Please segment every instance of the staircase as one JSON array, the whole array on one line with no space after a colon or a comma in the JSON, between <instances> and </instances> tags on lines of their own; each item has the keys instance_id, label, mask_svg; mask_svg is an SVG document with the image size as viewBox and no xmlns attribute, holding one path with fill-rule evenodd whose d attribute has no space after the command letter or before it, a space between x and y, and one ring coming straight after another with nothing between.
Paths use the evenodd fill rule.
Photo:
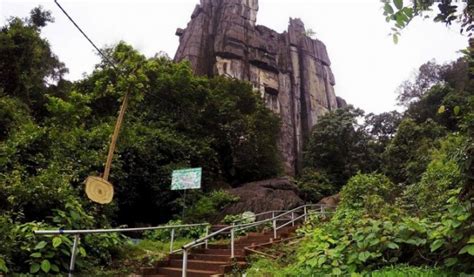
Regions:
<instances>
[{"instance_id":1,"label":"staircase","mask_svg":"<svg viewBox=\"0 0 474 277\"><path fill-rule=\"evenodd\" d=\"M231 250L229 244L209 244L206 250L204 246L192 249L187 258L187 266L186 277L195 277L224 276L224 274L231 272L234 267L244 268L247 266L246 257L252 253L244 248L264 244L269 247L272 243L277 243L281 239L289 237L299 226L287 226L278 230L278 236L276 240L273 237L273 230L264 232L254 232L235 240L234 249L234 259L231 258ZM142 269L142 276L148 276L160 277L171 276L182 276L183 254L171 254L168 259L159 263L156 267L146 268Z\"/></svg>"}]
</instances>

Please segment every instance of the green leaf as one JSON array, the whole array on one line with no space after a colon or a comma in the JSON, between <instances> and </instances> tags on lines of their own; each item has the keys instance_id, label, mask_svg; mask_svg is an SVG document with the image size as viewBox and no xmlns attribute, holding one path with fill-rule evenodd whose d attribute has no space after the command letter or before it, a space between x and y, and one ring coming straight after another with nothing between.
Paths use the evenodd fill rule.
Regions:
<instances>
[{"instance_id":1,"label":"green leaf","mask_svg":"<svg viewBox=\"0 0 474 277\"><path fill-rule=\"evenodd\" d=\"M79 247L79 252L82 257L86 257L87 255L87 254L84 248L83 247Z\"/></svg>"},{"instance_id":2,"label":"green leaf","mask_svg":"<svg viewBox=\"0 0 474 277\"><path fill-rule=\"evenodd\" d=\"M401 29L405 27L405 18L403 14L397 13L396 18L396 22L398 23L395 25Z\"/></svg>"},{"instance_id":3,"label":"green leaf","mask_svg":"<svg viewBox=\"0 0 474 277\"><path fill-rule=\"evenodd\" d=\"M333 268L332 273L334 275L341 275L342 273L341 269L336 267L337 268Z\"/></svg>"},{"instance_id":4,"label":"green leaf","mask_svg":"<svg viewBox=\"0 0 474 277\"><path fill-rule=\"evenodd\" d=\"M4 259L0 257L0 272L8 273L6 272L8 272L8 268L6 267L6 263Z\"/></svg>"},{"instance_id":5,"label":"green leaf","mask_svg":"<svg viewBox=\"0 0 474 277\"><path fill-rule=\"evenodd\" d=\"M370 253L366 251L359 253L358 257L360 261L364 262L370 257Z\"/></svg>"},{"instance_id":6,"label":"green leaf","mask_svg":"<svg viewBox=\"0 0 474 277\"><path fill-rule=\"evenodd\" d=\"M398 35L397 34L393 34L392 37L394 44L398 44Z\"/></svg>"},{"instance_id":7,"label":"green leaf","mask_svg":"<svg viewBox=\"0 0 474 277\"><path fill-rule=\"evenodd\" d=\"M413 17L413 8L405 7L404 10L406 16L410 19Z\"/></svg>"},{"instance_id":8,"label":"green leaf","mask_svg":"<svg viewBox=\"0 0 474 277\"><path fill-rule=\"evenodd\" d=\"M43 255L39 252L34 252L36 253L32 253L30 256L34 258L38 258L42 256Z\"/></svg>"},{"instance_id":9,"label":"green leaf","mask_svg":"<svg viewBox=\"0 0 474 277\"><path fill-rule=\"evenodd\" d=\"M471 235L469 241L466 243L470 244L474 244L474 235Z\"/></svg>"},{"instance_id":10,"label":"green leaf","mask_svg":"<svg viewBox=\"0 0 474 277\"><path fill-rule=\"evenodd\" d=\"M432 243L430 247L431 251L432 252L433 252L440 248L444 243L444 239L440 239L436 240Z\"/></svg>"},{"instance_id":11,"label":"green leaf","mask_svg":"<svg viewBox=\"0 0 474 277\"><path fill-rule=\"evenodd\" d=\"M458 262L458 259L456 258L449 258L444 261L445 266L450 267L454 265Z\"/></svg>"},{"instance_id":12,"label":"green leaf","mask_svg":"<svg viewBox=\"0 0 474 277\"><path fill-rule=\"evenodd\" d=\"M317 260L315 259L310 259L306 262L309 266L314 267L315 267L317 263Z\"/></svg>"},{"instance_id":13,"label":"green leaf","mask_svg":"<svg viewBox=\"0 0 474 277\"><path fill-rule=\"evenodd\" d=\"M62 242L61 237L54 237L52 241L53 247L56 248L61 245Z\"/></svg>"},{"instance_id":14,"label":"green leaf","mask_svg":"<svg viewBox=\"0 0 474 277\"><path fill-rule=\"evenodd\" d=\"M389 3L386 3L384 7L384 11L388 14L393 14L394 12L393 8L392 7Z\"/></svg>"},{"instance_id":15,"label":"green leaf","mask_svg":"<svg viewBox=\"0 0 474 277\"><path fill-rule=\"evenodd\" d=\"M446 107L443 105L441 105L438 110L438 114L442 114L446 111Z\"/></svg>"},{"instance_id":16,"label":"green leaf","mask_svg":"<svg viewBox=\"0 0 474 277\"><path fill-rule=\"evenodd\" d=\"M462 248L459 252L459 254L462 254L467 253L473 256L474 256L474 244L469 244L471 245L467 245Z\"/></svg>"},{"instance_id":17,"label":"green leaf","mask_svg":"<svg viewBox=\"0 0 474 277\"><path fill-rule=\"evenodd\" d=\"M393 242L389 242L387 245L388 248L393 249L399 249L399 248L398 244L397 244Z\"/></svg>"},{"instance_id":18,"label":"green leaf","mask_svg":"<svg viewBox=\"0 0 474 277\"><path fill-rule=\"evenodd\" d=\"M35 247L34 249L37 250L43 249L47 244L47 242L45 241L40 241Z\"/></svg>"},{"instance_id":19,"label":"green leaf","mask_svg":"<svg viewBox=\"0 0 474 277\"><path fill-rule=\"evenodd\" d=\"M49 261L47 260L43 260L41 264L41 267L42 271L45 271L43 272L48 273L50 271L51 267L51 265Z\"/></svg>"},{"instance_id":20,"label":"green leaf","mask_svg":"<svg viewBox=\"0 0 474 277\"><path fill-rule=\"evenodd\" d=\"M60 271L58 266L54 264L51 264L51 270L55 272L59 272Z\"/></svg>"},{"instance_id":21,"label":"green leaf","mask_svg":"<svg viewBox=\"0 0 474 277\"><path fill-rule=\"evenodd\" d=\"M317 261L318 266L320 267L326 262L327 258L324 256L320 256Z\"/></svg>"},{"instance_id":22,"label":"green leaf","mask_svg":"<svg viewBox=\"0 0 474 277\"><path fill-rule=\"evenodd\" d=\"M36 263L33 263L30 267L30 273L34 274L38 272L40 269L40 265Z\"/></svg>"},{"instance_id":23,"label":"green leaf","mask_svg":"<svg viewBox=\"0 0 474 277\"><path fill-rule=\"evenodd\" d=\"M393 0L393 2L396 8L399 10L403 8L403 0Z\"/></svg>"},{"instance_id":24,"label":"green leaf","mask_svg":"<svg viewBox=\"0 0 474 277\"><path fill-rule=\"evenodd\" d=\"M459 106L455 106L453 112L454 110L454 114L457 115L460 113L460 107Z\"/></svg>"},{"instance_id":25,"label":"green leaf","mask_svg":"<svg viewBox=\"0 0 474 277\"><path fill-rule=\"evenodd\" d=\"M70 214L73 220L76 221L80 220L80 216L77 212L73 211L70 211Z\"/></svg>"}]
</instances>

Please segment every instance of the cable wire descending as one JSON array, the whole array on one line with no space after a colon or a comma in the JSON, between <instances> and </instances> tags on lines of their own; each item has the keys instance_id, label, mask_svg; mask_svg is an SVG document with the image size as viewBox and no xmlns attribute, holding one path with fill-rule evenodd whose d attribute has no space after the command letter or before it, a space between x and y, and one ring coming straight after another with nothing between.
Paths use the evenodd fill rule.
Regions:
<instances>
[{"instance_id":1,"label":"cable wire descending","mask_svg":"<svg viewBox=\"0 0 474 277\"><path fill-rule=\"evenodd\" d=\"M86 189L86 193L90 200L100 204L107 204L111 202L113 198L114 192L113 186L108 180L117 141L120 131L130 95L130 90L125 93L119 113L111 139L109 146L109 149L103 175L102 177L89 176L85 181ZM117 74L125 77L114 64L95 44L85 33L57 1L58 0L54 0L55 3L67 17L81 33L98 52L104 60L107 63L115 70ZM136 68L129 73L136 72Z\"/></svg>"},{"instance_id":2,"label":"cable wire descending","mask_svg":"<svg viewBox=\"0 0 474 277\"><path fill-rule=\"evenodd\" d=\"M113 62L98 48L95 44L85 33L71 17L59 3L57 0L54 0L55 3L67 17L81 33L89 42L98 52L104 59L104 60L111 65L118 73L120 72Z\"/></svg>"}]
</instances>

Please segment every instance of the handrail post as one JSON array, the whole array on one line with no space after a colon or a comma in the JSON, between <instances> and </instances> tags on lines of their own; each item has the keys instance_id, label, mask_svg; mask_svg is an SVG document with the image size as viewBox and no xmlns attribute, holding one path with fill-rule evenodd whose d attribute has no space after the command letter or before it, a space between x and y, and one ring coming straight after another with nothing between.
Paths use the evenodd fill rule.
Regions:
<instances>
[{"instance_id":1,"label":"handrail post","mask_svg":"<svg viewBox=\"0 0 474 277\"><path fill-rule=\"evenodd\" d=\"M235 228L235 223L232 223L231 234L231 258L234 258L234 245L235 235L235 231L234 226Z\"/></svg>"},{"instance_id":2,"label":"handrail post","mask_svg":"<svg viewBox=\"0 0 474 277\"><path fill-rule=\"evenodd\" d=\"M74 237L74 240L73 245L71 251L71 257L70 261L68 277L72 277L75 266L76 257L78 244L80 239L80 235L78 234L77 233Z\"/></svg>"},{"instance_id":3,"label":"handrail post","mask_svg":"<svg viewBox=\"0 0 474 277\"><path fill-rule=\"evenodd\" d=\"M206 225L206 229L205 234L206 238L209 234L209 230L210 226L208 225ZM208 239L206 239L205 242L205 249L208 249Z\"/></svg>"},{"instance_id":4,"label":"handrail post","mask_svg":"<svg viewBox=\"0 0 474 277\"><path fill-rule=\"evenodd\" d=\"M277 237L277 231L276 227L277 228L276 224L276 220L277 219L273 218L273 227L274 239L278 238Z\"/></svg>"},{"instance_id":5,"label":"handrail post","mask_svg":"<svg viewBox=\"0 0 474 277\"><path fill-rule=\"evenodd\" d=\"M291 215L292 226L295 226L294 216L294 212L292 212Z\"/></svg>"},{"instance_id":6,"label":"handrail post","mask_svg":"<svg viewBox=\"0 0 474 277\"><path fill-rule=\"evenodd\" d=\"M175 234L175 229L173 228L171 229L171 233L170 248L170 255L173 251L173 247Z\"/></svg>"},{"instance_id":7,"label":"handrail post","mask_svg":"<svg viewBox=\"0 0 474 277\"><path fill-rule=\"evenodd\" d=\"M188 250L185 248L183 248L183 259L182 263L183 261L182 268L182 277L186 277L187 275L187 264L188 254Z\"/></svg>"},{"instance_id":8,"label":"handrail post","mask_svg":"<svg viewBox=\"0 0 474 277\"><path fill-rule=\"evenodd\" d=\"M304 206L304 221L307 221L307 206Z\"/></svg>"}]
</instances>

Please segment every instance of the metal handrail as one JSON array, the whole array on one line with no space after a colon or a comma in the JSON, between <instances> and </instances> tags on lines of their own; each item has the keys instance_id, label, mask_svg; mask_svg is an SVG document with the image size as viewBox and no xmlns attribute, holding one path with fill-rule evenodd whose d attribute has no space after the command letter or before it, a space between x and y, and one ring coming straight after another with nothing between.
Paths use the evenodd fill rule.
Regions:
<instances>
[{"instance_id":1,"label":"metal handrail","mask_svg":"<svg viewBox=\"0 0 474 277\"><path fill-rule=\"evenodd\" d=\"M188 258L189 250L202 244L203 241L207 241L213 237L225 231L230 230L231 238L231 258L235 258L234 251L235 231L240 230L246 229L252 227L258 226L271 221L273 224L274 239L278 238L277 237L277 231L282 228L290 224L294 225L295 221L299 220L304 218L305 222L309 213L308 208L315 207L320 207L321 211L318 213L326 214L325 208L334 208L336 207L323 204L307 204L284 212L278 215L274 215L276 211L270 211L257 214L255 217L259 215L271 213L273 217L250 223L237 224L233 223L231 226L227 226L223 228L194 241L182 246L181 250L183 254L182 263L182 277L186 277L187 273L187 262ZM286 223L278 227L277 226L277 220L287 215L291 215L291 219ZM303 211L302 215L295 217L295 212L300 210L304 210Z\"/></svg>"},{"instance_id":2,"label":"metal handrail","mask_svg":"<svg viewBox=\"0 0 474 277\"><path fill-rule=\"evenodd\" d=\"M172 225L158 226L150 227L128 228L101 229L93 229L71 230L65 230L61 229L53 230L40 230L34 231L35 234L42 235L70 234L89 234L106 233L110 233L121 232L119 233L128 232L134 232L151 230L166 229L177 229L195 227L210 225L209 223L202 223L198 224Z\"/></svg>"},{"instance_id":3,"label":"metal handrail","mask_svg":"<svg viewBox=\"0 0 474 277\"><path fill-rule=\"evenodd\" d=\"M274 239L276 239L278 230L290 224L294 226L294 222L303 218L306 220L309 213L306 208L315 207L321 207L321 213L326 213L323 208L333 208L333 206L318 204L308 204L287 211L281 210L276 210L259 213L254 216L239 219L230 225L209 234L210 224L208 223L158 226L151 227L131 228L97 229L69 230L60 229L54 230L38 230L33 232L37 235L74 235L73 245L71 249L71 257L68 276L72 277L75 265L77 250L80 240L80 236L86 234L112 233L135 232L151 230L167 229L171 229L170 254L174 253L183 252L183 267L182 276L186 277L187 261L188 251L195 247L203 245L207 248L209 240L217 235L229 230L231 235L231 257L234 258L234 251L235 231L242 230L252 227L261 225L268 222L273 222ZM199 227L206 226L206 235L181 247L181 249L173 250L173 244L175 237L175 230L185 228ZM247 218L260 216L271 213L273 217L250 223L234 224ZM287 222L277 227L277 222L287 215L291 215L291 219ZM295 217L295 212L303 209L302 215ZM281 213L276 216L275 213Z\"/></svg>"},{"instance_id":4,"label":"metal handrail","mask_svg":"<svg viewBox=\"0 0 474 277\"><path fill-rule=\"evenodd\" d=\"M69 271L68 276L72 277L75 266L75 264L77 253L77 249L80 239L80 235L88 234L111 233L138 232L143 231L165 229L171 229L170 250L170 254L174 252L173 247L175 236L175 230L178 229L198 227L202 226L206 226L206 236L209 232L210 223L200 223L198 224L169 225L161 226L148 227L132 228L124 228L102 229L94 229L72 230L65 230L61 229L53 230L38 230L34 231L34 234L39 235L74 235L73 245L71 249L71 257L69 267ZM202 244L206 244L207 248L207 240Z\"/></svg>"},{"instance_id":5,"label":"metal handrail","mask_svg":"<svg viewBox=\"0 0 474 277\"><path fill-rule=\"evenodd\" d=\"M218 230L210 234L209 234L202 238L200 238L181 247L183 248L187 248L191 247L195 244L202 242L209 239L210 238L216 236L216 235L221 233L225 231L233 228L235 226L231 225L226 227L225 227Z\"/></svg>"},{"instance_id":6,"label":"metal handrail","mask_svg":"<svg viewBox=\"0 0 474 277\"><path fill-rule=\"evenodd\" d=\"M250 216L243 217L235 220L232 222L235 223L240 222L246 219L253 218L258 218L256 217L268 214L272 214L280 212L284 212L287 210L270 210L272 211L267 211L263 212Z\"/></svg>"},{"instance_id":7,"label":"metal handrail","mask_svg":"<svg viewBox=\"0 0 474 277\"><path fill-rule=\"evenodd\" d=\"M282 212L286 212L288 210L270 210L272 211L267 211L256 214L252 216L248 216L237 219L232 222L235 223L242 221L246 219L255 217L256 218L259 216L267 214L272 214L272 218L274 215L274 213ZM321 206L328 207L333 207L323 204L306 204L307 207Z\"/></svg>"},{"instance_id":8,"label":"metal handrail","mask_svg":"<svg viewBox=\"0 0 474 277\"><path fill-rule=\"evenodd\" d=\"M283 224L278 227L276 227L276 230L278 230L282 228L287 226L288 225L293 223L293 222L298 220L304 217L305 215L306 214L302 214L302 215L295 218L291 221L287 221L289 222Z\"/></svg>"},{"instance_id":9,"label":"metal handrail","mask_svg":"<svg viewBox=\"0 0 474 277\"><path fill-rule=\"evenodd\" d=\"M302 206L292 210L286 211L286 212L279 215L273 216L275 217L270 218L255 222L242 224L236 226L237 229L238 227L238 230L246 229L246 227L252 227L257 226L270 221L273 221L282 217L301 208Z\"/></svg>"}]
</instances>

